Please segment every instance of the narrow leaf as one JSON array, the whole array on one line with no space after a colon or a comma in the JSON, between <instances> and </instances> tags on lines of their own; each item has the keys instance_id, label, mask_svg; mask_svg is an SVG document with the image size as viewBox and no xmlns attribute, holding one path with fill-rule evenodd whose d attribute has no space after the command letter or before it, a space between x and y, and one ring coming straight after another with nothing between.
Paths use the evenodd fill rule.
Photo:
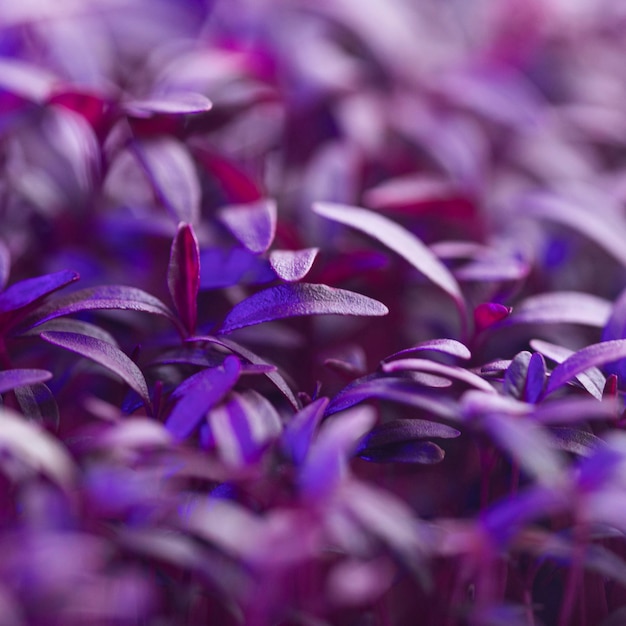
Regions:
<instances>
[{"instance_id":1,"label":"narrow leaf","mask_svg":"<svg viewBox=\"0 0 626 626\"><path fill-rule=\"evenodd\" d=\"M331 203L315 203L313 209L317 214L332 220L354 228L374 238L403 258L419 271L440 287L454 299L460 311L464 311L465 305L460 288L456 280L449 271L430 249L426 246L413 234L401 226L381 215L361 208Z\"/></svg>"},{"instance_id":2,"label":"narrow leaf","mask_svg":"<svg viewBox=\"0 0 626 626\"><path fill-rule=\"evenodd\" d=\"M580 456L589 457L593 455L597 449L606 446L604 441L591 433L576 428L566 427L552 427L550 431L555 439L555 443L557 448Z\"/></svg>"},{"instance_id":3,"label":"narrow leaf","mask_svg":"<svg viewBox=\"0 0 626 626\"><path fill-rule=\"evenodd\" d=\"M138 117L146 117L157 114L182 115L195 114L205 112L210 110L212 105L209 99L200 94L191 92L177 92L175 93L169 93L161 96L143 100L135 100L124 103L123 107L126 114Z\"/></svg>"},{"instance_id":4,"label":"narrow leaf","mask_svg":"<svg viewBox=\"0 0 626 626\"><path fill-rule=\"evenodd\" d=\"M276 230L277 212L276 203L270 199L264 199L253 203L227 206L219 211L218 217L231 232L247 249L256 254L264 252L272 245Z\"/></svg>"},{"instance_id":5,"label":"narrow leaf","mask_svg":"<svg viewBox=\"0 0 626 626\"><path fill-rule=\"evenodd\" d=\"M85 357L99 364L120 376L133 390L137 392L147 406L150 405L149 393L145 379L139 367L125 354L115 346L96 338L71 332L49 331L41 333L41 338L50 343Z\"/></svg>"},{"instance_id":6,"label":"narrow leaf","mask_svg":"<svg viewBox=\"0 0 626 626\"><path fill-rule=\"evenodd\" d=\"M189 335L195 331L197 319L197 298L200 282L199 246L192 225L181 223L172 244L168 270L168 286L170 294L181 319Z\"/></svg>"},{"instance_id":7,"label":"narrow leaf","mask_svg":"<svg viewBox=\"0 0 626 626\"><path fill-rule=\"evenodd\" d=\"M504 393L518 400L523 400L529 364L532 356L530 352L526 351L522 351L515 356L505 372L503 388Z\"/></svg>"},{"instance_id":8,"label":"narrow leaf","mask_svg":"<svg viewBox=\"0 0 626 626\"><path fill-rule=\"evenodd\" d=\"M183 440L188 437L199 424L210 408L216 405L235 384L239 378L240 370L240 360L233 356L228 356L220 367L203 370L187 379L176 388L172 395L176 403L166 422L166 428L178 440Z\"/></svg>"},{"instance_id":9,"label":"narrow leaf","mask_svg":"<svg viewBox=\"0 0 626 626\"><path fill-rule=\"evenodd\" d=\"M226 317L219 332L226 334L243 327L283 318L308 315L327 314L366 316L382 316L388 313L387 307L376 300L350 291L333 288L321 284L295 283L276 286L257 293L237 304Z\"/></svg>"},{"instance_id":10,"label":"narrow leaf","mask_svg":"<svg viewBox=\"0 0 626 626\"><path fill-rule=\"evenodd\" d=\"M467 360L471 358L471 351L462 343L453 339L442 338L422 342L413 347L405 349L385 358L385 361L389 361L399 357L409 356L424 351L432 351L453 356L460 359Z\"/></svg>"},{"instance_id":11,"label":"narrow leaf","mask_svg":"<svg viewBox=\"0 0 626 626\"><path fill-rule=\"evenodd\" d=\"M200 254L200 289L212 289L228 287L235 285L260 284L271 282L277 278L268 261L252 253L247 249L236 246L229 250L225 250L221 248L213 248L203 249Z\"/></svg>"},{"instance_id":12,"label":"narrow leaf","mask_svg":"<svg viewBox=\"0 0 626 626\"><path fill-rule=\"evenodd\" d=\"M42 383L35 383L30 385L15 388L14 392L22 413L27 417L42 424L53 431L57 431L60 423L60 416L58 406L54 396L48 386Z\"/></svg>"},{"instance_id":13,"label":"narrow leaf","mask_svg":"<svg viewBox=\"0 0 626 626\"><path fill-rule=\"evenodd\" d=\"M314 401L296 413L288 423L283 433L282 442L283 449L296 465L301 465L307 456L314 433L323 417L329 401L324 397Z\"/></svg>"},{"instance_id":14,"label":"narrow leaf","mask_svg":"<svg viewBox=\"0 0 626 626\"><path fill-rule=\"evenodd\" d=\"M367 461L377 463L394 463L417 464L429 465L441 462L445 457L445 453L443 449L433 442L429 441L413 440L400 441L381 446L369 446L359 449L358 456Z\"/></svg>"},{"instance_id":15,"label":"narrow leaf","mask_svg":"<svg viewBox=\"0 0 626 626\"><path fill-rule=\"evenodd\" d=\"M274 250L270 252L269 259L271 266L279 277L286 281L293 282L298 281L308 274L319 251L319 248L309 248L295 251L287 250Z\"/></svg>"},{"instance_id":16,"label":"narrow leaf","mask_svg":"<svg viewBox=\"0 0 626 626\"><path fill-rule=\"evenodd\" d=\"M52 373L46 370L36 369L9 369L11 370L0 371L0 394L5 393L16 388L38 383L42 383L52 378Z\"/></svg>"},{"instance_id":17,"label":"narrow leaf","mask_svg":"<svg viewBox=\"0 0 626 626\"><path fill-rule=\"evenodd\" d=\"M543 356L539 353L533 353L529 362L528 366L524 391L524 400L530 403L535 403L541 398L546 381L546 365Z\"/></svg>"},{"instance_id":18,"label":"narrow leaf","mask_svg":"<svg viewBox=\"0 0 626 626\"><path fill-rule=\"evenodd\" d=\"M69 270L66 270L55 273L24 280L13 284L0 294L0 313L4 313L17 310L36 303L47 296L56 291L79 279L79 275L75 272Z\"/></svg>"},{"instance_id":19,"label":"narrow leaf","mask_svg":"<svg viewBox=\"0 0 626 626\"><path fill-rule=\"evenodd\" d=\"M626 357L626 340L612 340L588 346L573 354L555 368L550 377L546 388L545 395L548 395L578 375L593 367L602 365L609 362L618 360ZM602 390L600 388L600 399Z\"/></svg>"}]
</instances>

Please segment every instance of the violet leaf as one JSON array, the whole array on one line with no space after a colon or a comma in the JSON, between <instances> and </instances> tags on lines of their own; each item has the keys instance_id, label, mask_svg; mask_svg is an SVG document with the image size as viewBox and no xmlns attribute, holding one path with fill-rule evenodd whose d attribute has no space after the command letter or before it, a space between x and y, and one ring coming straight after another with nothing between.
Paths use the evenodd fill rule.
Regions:
<instances>
[{"instance_id":1,"label":"violet leaf","mask_svg":"<svg viewBox=\"0 0 626 626\"><path fill-rule=\"evenodd\" d=\"M16 388L38 383L42 383L52 378L52 373L46 370L38 369L11 369L9 370L0 371L0 394L5 393Z\"/></svg>"},{"instance_id":2,"label":"violet leaf","mask_svg":"<svg viewBox=\"0 0 626 626\"><path fill-rule=\"evenodd\" d=\"M593 455L597 449L606 445L603 440L589 432L576 428L560 426L554 426L549 429L555 440L555 444L558 449L581 456L588 457Z\"/></svg>"},{"instance_id":3,"label":"violet leaf","mask_svg":"<svg viewBox=\"0 0 626 626\"><path fill-rule=\"evenodd\" d=\"M319 251L317 247L298 250L273 250L270 252L269 259L271 267L281 279L290 282L298 281L308 274Z\"/></svg>"},{"instance_id":4,"label":"violet leaf","mask_svg":"<svg viewBox=\"0 0 626 626\"><path fill-rule=\"evenodd\" d=\"M401 357L409 356L424 351L432 351L456 357L460 359L467 360L471 358L471 351L462 343L453 339L442 338L422 342L413 347L402 350L387 357L383 360L388 361Z\"/></svg>"},{"instance_id":5,"label":"violet leaf","mask_svg":"<svg viewBox=\"0 0 626 626\"><path fill-rule=\"evenodd\" d=\"M302 283L294 283L275 286L254 294L233 307L220 328L221 333L226 334L240 328L265 322L289 317L320 314L329 314L367 316L382 316L388 313L387 307L374 299L349 291L318 284Z\"/></svg>"},{"instance_id":6,"label":"violet leaf","mask_svg":"<svg viewBox=\"0 0 626 626\"><path fill-rule=\"evenodd\" d=\"M169 211L177 223L181 221L190 224L197 224L200 216L201 189L194 163L186 147L174 138L160 137L134 143L135 152L151 183L159 200Z\"/></svg>"},{"instance_id":7,"label":"violet leaf","mask_svg":"<svg viewBox=\"0 0 626 626\"><path fill-rule=\"evenodd\" d=\"M460 288L456 280L445 266L425 244L408 230L383 216L368 210L356 207L332 203L315 203L313 209L317 214L356 229L374 238L395 252L442 289L452 297L461 312L465 310L464 299Z\"/></svg>"},{"instance_id":8,"label":"violet leaf","mask_svg":"<svg viewBox=\"0 0 626 626\"><path fill-rule=\"evenodd\" d=\"M5 289L9 279L11 264L11 257L9 249L5 243L0 239L0 293Z\"/></svg>"},{"instance_id":9,"label":"violet leaf","mask_svg":"<svg viewBox=\"0 0 626 626\"><path fill-rule=\"evenodd\" d=\"M548 395L567 383L568 381L589 369L609 362L618 360L626 357L626 340L613 340L590 345L574 353L561 363L552 371L544 395Z\"/></svg>"},{"instance_id":10,"label":"violet leaf","mask_svg":"<svg viewBox=\"0 0 626 626\"><path fill-rule=\"evenodd\" d=\"M445 457L445 453L443 449L432 441L409 440L391 443L383 446L368 446L359 450L358 456L367 461L377 463L396 463L429 465L441 462Z\"/></svg>"},{"instance_id":11,"label":"violet leaf","mask_svg":"<svg viewBox=\"0 0 626 626\"><path fill-rule=\"evenodd\" d=\"M182 382L173 392L172 398L176 403L166 421L166 428L179 441L186 439L200 423L209 409L216 405L235 384L239 378L240 370L240 364L239 359L229 355L221 366L201 371Z\"/></svg>"},{"instance_id":12,"label":"violet leaf","mask_svg":"<svg viewBox=\"0 0 626 626\"><path fill-rule=\"evenodd\" d=\"M42 332L47 331L56 331L71 332L79 334L86 335L105 341L113 345L118 346L116 339L108 331L97 325L81 320L69 318L58 318L49 321L39 326L30 329L22 333L23 336L38 335Z\"/></svg>"},{"instance_id":13,"label":"violet leaf","mask_svg":"<svg viewBox=\"0 0 626 626\"><path fill-rule=\"evenodd\" d=\"M525 390L529 364L532 356L530 352L526 351L522 351L515 356L505 372L503 388L503 392L508 395L519 400L523 400Z\"/></svg>"},{"instance_id":14,"label":"violet leaf","mask_svg":"<svg viewBox=\"0 0 626 626\"><path fill-rule=\"evenodd\" d=\"M20 387L18 387L13 390L22 413L27 417L54 431L58 430L60 419L59 409L54 396L48 386L42 383L36 383Z\"/></svg>"},{"instance_id":15,"label":"violet leaf","mask_svg":"<svg viewBox=\"0 0 626 626\"><path fill-rule=\"evenodd\" d=\"M292 461L297 465L301 465L304 461L308 453L315 432L323 417L329 402L328 398L324 397L315 400L295 414L287 424L283 432L282 439L282 448Z\"/></svg>"},{"instance_id":16,"label":"violet leaf","mask_svg":"<svg viewBox=\"0 0 626 626\"><path fill-rule=\"evenodd\" d=\"M230 205L221 209L217 216L246 249L256 254L264 253L271 245L275 236L277 216L276 203L270 199L264 199L248 204Z\"/></svg>"},{"instance_id":17,"label":"violet leaf","mask_svg":"<svg viewBox=\"0 0 626 626\"><path fill-rule=\"evenodd\" d=\"M168 271L168 286L170 294L183 324L187 330L188 334L192 334L195 330L197 319L197 298L200 282L200 267L198 243L192 225L181 223L178 227L177 233L172 243Z\"/></svg>"},{"instance_id":18,"label":"violet leaf","mask_svg":"<svg viewBox=\"0 0 626 626\"><path fill-rule=\"evenodd\" d=\"M536 403L540 398L546 383L546 365L543 356L539 353L533 353L528 365L524 390L524 400L530 403Z\"/></svg>"},{"instance_id":19,"label":"violet leaf","mask_svg":"<svg viewBox=\"0 0 626 626\"><path fill-rule=\"evenodd\" d=\"M572 396L543 402L535 407L532 415L535 420L547 425L558 424L572 424L589 420L609 420L615 418L618 408L618 404L615 398L599 401L595 398Z\"/></svg>"},{"instance_id":20,"label":"violet leaf","mask_svg":"<svg viewBox=\"0 0 626 626\"><path fill-rule=\"evenodd\" d=\"M277 278L268 261L252 253L246 249L237 246L227 250L216 248L203 249L200 253L200 289L214 289L246 284L261 284L271 282Z\"/></svg>"},{"instance_id":21,"label":"violet leaf","mask_svg":"<svg viewBox=\"0 0 626 626\"><path fill-rule=\"evenodd\" d=\"M204 96L200 94L192 92L176 92L141 100L133 100L124 103L123 108L126 114L141 118L157 114L178 115L185 115L202 113L210 110L212 105L210 100Z\"/></svg>"},{"instance_id":22,"label":"violet leaf","mask_svg":"<svg viewBox=\"0 0 626 626\"><path fill-rule=\"evenodd\" d=\"M150 400L148 388L144 377L140 369L128 356L115 346L96 338L71 332L55 331L41 332L41 338L52 344L78 354L99 364L121 377L130 388L137 392L146 405L150 407Z\"/></svg>"},{"instance_id":23,"label":"violet leaf","mask_svg":"<svg viewBox=\"0 0 626 626\"><path fill-rule=\"evenodd\" d=\"M477 305L474 310L474 320L476 332L480 332L498 323L505 319L511 314L512 308L498 303L488 302Z\"/></svg>"}]
</instances>

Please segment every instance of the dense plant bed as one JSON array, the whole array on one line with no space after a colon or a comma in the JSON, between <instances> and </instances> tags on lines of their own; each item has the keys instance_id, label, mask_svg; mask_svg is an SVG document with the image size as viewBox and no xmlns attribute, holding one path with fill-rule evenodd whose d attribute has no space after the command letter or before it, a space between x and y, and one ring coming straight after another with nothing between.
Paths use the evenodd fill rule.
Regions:
<instances>
[{"instance_id":1,"label":"dense plant bed","mask_svg":"<svg viewBox=\"0 0 626 626\"><path fill-rule=\"evenodd\" d=\"M2 626L111 625L188 626L450 626L617 625L626 622L626 458L624 395L626 388L626 63L626 10L621 0L591 3L532 0L433 2L426 0L2 0L0 10L0 618Z\"/></svg>"}]
</instances>

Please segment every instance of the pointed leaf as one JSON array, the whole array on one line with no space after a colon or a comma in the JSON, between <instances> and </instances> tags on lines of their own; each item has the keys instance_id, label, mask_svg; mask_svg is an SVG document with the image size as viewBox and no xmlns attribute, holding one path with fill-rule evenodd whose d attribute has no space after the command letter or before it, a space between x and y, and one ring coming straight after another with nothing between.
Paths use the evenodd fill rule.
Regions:
<instances>
[{"instance_id":1,"label":"pointed leaf","mask_svg":"<svg viewBox=\"0 0 626 626\"><path fill-rule=\"evenodd\" d=\"M573 354L555 368L550 376L546 389L545 394L546 396L565 384L574 377L593 367L624 358L626 358L626 340L612 340L588 346ZM602 391L600 389L600 399Z\"/></svg>"},{"instance_id":2,"label":"pointed leaf","mask_svg":"<svg viewBox=\"0 0 626 626\"><path fill-rule=\"evenodd\" d=\"M197 224L200 214L201 189L194 163L186 147L176 139L165 137L159 137L135 143L135 152L149 179L159 200L169 211L177 223L181 221L191 224Z\"/></svg>"},{"instance_id":3,"label":"pointed leaf","mask_svg":"<svg viewBox=\"0 0 626 626\"><path fill-rule=\"evenodd\" d=\"M315 203L313 209L317 214L332 220L354 228L374 238L398 254L452 297L456 303L460 311L464 311L465 305L460 288L456 280L450 272L428 247L421 242L416 236L401 226L383 216L361 208L331 203Z\"/></svg>"},{"instance_id":4,"label":"pointed leaf","mask_svg":"<svg viewBox=\"0 0 626 626\"><path fill-rule=\"evenodd\" d=\"M8 287L4 292L0 293L0 313L5 313L17 310L36 303L47 296L56 291L79 279L78 273L69 270L65 270L51 274L23 280Z\"/></svg>"},{"instance_id":5,"label":"pointed leaf","mask_svg":"<svg viewBox=\"0 0 626 626\"><path fill-rule=\"evenodd\" d=\"M526 384L528 369L532 354L527 351L522 351L516 355L507 369L504 377L503 392L507 395L519 400L524 400L524 395Z\"/></svg>"},{"instance_id":6,"label":"pointed leaf","mask_svg":"<svg viewBox=\"0 0 626 626\"><path fill-rule=\"evenodd\" d=\"M38 383L42 383L52 378L52 373L46 370L38 369L9 369L11 370L0 371L0 394L5 393L16 388Z\"/></svg>"},{"instance_id":7,"label":"pointed leaf","mask_svg":"<svg viewBox=\"0 0 626 626\"><path fill-rule=\"evenodd\" d=\"M202 420L209 409L216 405L235 384L239 378L240 370L240 360L233 356L228 356L220 367L203 370L182 382L173 392L172 397L176 402L166 422L166 428L178 440L183 440L189 436Z\"/></svg>"},{"instance_id":8,"label":"pointed leaf","mask_svg":"<svg viewBox=\"0 0 626 626\"><path fill-rule=\"evenodd\" d=\"M219 211L218 217L245 248L256 254L264 253L271 245L275 236L277 216L276 203L270 199L264 199L253 203L227 206Z\"/></svg>"},{"instance_id":9,"label":"pointed leaf","mask_svg":"<svg viewBox=\"0 0 626 626\"><path fill-rule=\"evenodd\" d=\"M565 427L553 427L549 429L555 440L557 448L580 456L589 457L593 455L597 449L606 445L603 440L589 432L584 431L577 428Z\"/></svg>"},{"instance_id":10,"label":"pointed leaf","mask_svg":"<svg viewBox=\"0 0 626 626\"><path fill-rule=\"evenodd\" d=\"M546 382L546 365L543 356L539 353L533 353L528 364L524 393L524 400L530 403L537 403L541 396Z\"/></svg>"},{"instance_id":11,"label":"pointed leaf","mask_svg":"<svg viewBox=\"0 0 626 626\"><path fill-rule=\"evenodd\" d=\"M296 465L301 465L304 461L308 453L315 432L323 417L328 404L328 398L324 397L314 401L296 413L287 424L282 437L282 445L283 449Z\"/></svg>"},{"instance_id":12,"label":"pointed leaf","mask_svg":"<svg viewBox=\"0 0 626 626\"><path fill-rule=\"evenodd\" d=\"M59 411L57 403L50 389L44 383L37 383L26 386L14 388L14 392L22 413L28 418L38 422L50 429L54 431L58 430L60 419Z\"/></svg>"},{"instance_id":13,"label":"pointed leaf","mask_svg":"<svg viewBox=\"0 0 626 626\"><path fill-rule=\"evenodd\" d=\"M58 318L49 321L42 325L21 333L23 336L38 335L44 331L58 331L71 332L79 334L91 336L119 347L117 341L110 333L99 326L82 320L67 318Z\"/></svg>"},{"instance_id":14,"label":"pointed leaf","mask_svg":"<svg viewBox=\"0 0 626 626\"><path fill-rule=\"evenodd\" d=\"M507 318L512 313L512 308L496 303L489 302L478 305L474 310L474 319L476 331L479 332L488 328Z\"/></svg>"},{"instance_id":15,"label":"pointed leaf","mask_svg":"<svg viewBox=\"0 0 626 626\"><path fill-rule=\"evenodd\" d=\"M318 284L296 283L275 286L257 293L237 304L226 317L219 332L226 334L243 327L283 318L308 315L327 314L366 316L382 316L388 313L387 307L376 300L350 291L333 288Z\"/></svg>"},{"instance_id":16,"label":"pointed leaf","mask_svg":"<svg viewBox=\"0 0 626 626\"><path fill-rule=\"evenodd\" d=\"M427 351L433 351L452 356L465 360L471 359L471 351L462 343L453 339L442 338L422 342L413 347L405 349L387 357L383 360L389 361L399 357L410 356L416 352Z\"/></svg>"},{"instance_id":17,"label":"pointed leaf","mask_svg":"<svg viewBox=\"0 0 626 626\"><path fill-rule=\"evenodd\" d=\"M575 292L550 292L529 297L516 306L514 312L506 324L525 323L543 324L548 323L572 323L601 328L606 324L611 312L612 304L607 300L590 294Z\"/></svg>"},{"instance_id":18,"label":"pointed leaf","mask_svg":"<svg viewBox=\"0 0 626 626\"><path fill-rule=\"evenodd\" d=\"M383 371L387 372L410 371L426 372L451 378L462 381L478 389L480 389L488 393L496 394L495 389L485 380L476 374L460 367L446 365L424 359L402 359L383 364Z\"/></svg>"},{"instance_id":19,"label":"pointed leaf","mask_svg":"<svg viewBox=\"0 0 626 626\"><path fill-rule=\"evenodd\" d=\"M128 356L115 346L96 338L70 332L54 331L42 332L40 337L52 344L78 354L99 364L120 376L129 387L137 392L146 405L150 405L149 393L145 379L140 369Z\"/></svg>"},{"instance_id":20,"label":"pointed leaf","mask_svg":"<svg viewBox=\"0 0 626 626\"><path fill-rule=\"evenodd\" d=\"M319 251L319 248L308 248L294 251L288 250L274 250L270 252L269 259L271 266L279 277L284 280L290 282L298 281L308 274Z\"/></svg>"},{"instance_id":21,"label":"pointed leaf","mask_svg":"<svg viewBox=\"0 0 626 626\"><path fill-rule=\"evenodd\" d=\"M197 298L200 281L200 267L198 243L192 225L181 223L172 244L168 272L168 286L170 294L181 319L189 334L192 334L195 330L197 319Z\"/></svg>"}]
</instances>

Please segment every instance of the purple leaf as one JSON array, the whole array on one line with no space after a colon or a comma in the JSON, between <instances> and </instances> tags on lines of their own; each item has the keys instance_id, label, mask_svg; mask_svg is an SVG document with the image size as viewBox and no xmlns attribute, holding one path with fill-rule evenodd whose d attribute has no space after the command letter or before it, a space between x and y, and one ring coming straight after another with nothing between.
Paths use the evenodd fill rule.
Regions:
<instances>
[{"instance_id":1,"label":"purple leaf","mask_svg":"<svg viewBox=\"0 0 626 626\"><path fill-rule=\"evenodd\" d=\"M474 319L476 331L478 332L482 331L507 318L512 313L512 308L498 303L487 302L478 305L474 310Z\"/></svg>"},{"instance_id":2,"label":"purple leaf","mask_svg":"<svg viewBox=\"0 0 626 626\"><path fill-rule=\"evenodd\" d=\"M504 377L503 392L508 395L519 400L524 400L524 394L526 383L528 368L531 358L531 353L527 351L522 351L515 356L506 370Z\"/></svg>"},{"instance_id":3,"label":"purple leaf","mask_svg":"<svg viewBox=\"0 0 626 626\"><path fill-rule=\"evenodd\" d=\"M221 221L242 244L247 249L256 254L264 253L271 245L275 236L277 216L276 203L270 199L264 199L248 204L232 205L225 207L219 211L218 216Z\"/></svg>"},{"instance_id":4,"label":"purple leaf","mask_svg":"<svg viewBox=\"0 0 626 626\"><path fill-rule=\"evenodd\" d=\"M453 339L435 339L422 342L413 347L402 350L387 357L383 360L388 361L401 357L409 356L422 351L432 351L453 356L460 359L467 360L471 358L471 353L467 347L462 343Z\"/></svg>"},{"instance_id":5,"label":"purple leaf","mask_svg":"<svg viewBox=\"0 0 626 626\"><path fill-rule=\"evenodd\" d=\"M30 64L13 58L8 58L4 56L0 58L0 89L6 90L34 103L43 103L48 97L52 91L54 86L58 79L53 75L39 66Z\"/></svg>"},{"instance_id":6,"label":"purple leaf","mask_svg":"<svg viewBox=\"0 0 626 626\"><path fill-rule=\"evenodd\" d=\"M367 316L382 316L388 313L387 307L378 301L354 292L334 288L319 284L296 283L275 286L255 294L234 306L222 324L220 332L226 334L243 327L288 317L321 314L329 314Z\"/></svg>"},{"instance_id":7,"label":"purple leaf","mask_svg":"<svg viewBox=\"0 0 626 626\"><path fill-rule=\"evenodd\" d=\"M546 381L546 365L543 356L539 353L533 353L528 364L524 393L524 399L530 403L535 403L541 398Z\"/></svg>"},{"instance_id":8,"label":"purple leaf","mask_svg":"<svg viewBox=\"0 0 626 626\"><path fill-rule=\"evenodd\" d=\"M403 258L452 297L461 312L465 310L464 299L457 281L431 250L409 231L392 221L371 211L355 207L331 203L315 203L313 209L317 214L332 220L354 228L374 238Z\"/></svg>"},{"instance_id":9,"label":"purple leaf","mask_svg":"<svg viewBox=\"0 0 626 626\"><path fill-rule=\"evenodd\" d=\"M590 294L575 292L550 292L529 297L516 306L514 312L506 324L525 323L543 324L548 323L570 323L586 325L601 328L606 324L611 312L612 305L609 301Z\"/></svg>"},{"instance_id":10,"label":"purple leaf","mask_svg":"<svg viewBox=\"0 0 626 626\"><path fill-rule=\"evenodd\" d=\"M190 92L179 92L175 93L169 93L161 96L143 100L135 100L124 103L123 108L127 115L143 118L157 114L178 115L184 115L202 113L210 110L212 106L210 100L201 94Z\"/></svg>"},{"instance_id":11,"label":"purple leaf","mask_svg":"<svg viewBox=\"0 0 626 626\"><path fill-rule=\"evenodd\" d=\"M293 282L298 281L308 274L319 251L319 248L309 248L294 251L288 250L274 250L270 252L269 259L271 266L278 276L280 278L286 281Z\"/></svg>"},{"instance_id":12,"label":"purple leaf","mask_svg":"<svg viewBox=\"0 0 626 626\"><path fill-rule=\"evenodd\" d=\"M49 429L57 432L60 421L60 417L57 403L50 389L44 383L35 383L22 387L18 387L13 390L22 413L28 418L38 422Z\"/></svg>"},{"instance_id":13,"label":"purple leaf","mask_svg":"<svg viewBox=\"0 0 626 626\"><path fill-rule=\"evenodd\" d=\"M0 239L0 293L5 289L9 279L11 264L11 257L10 252L8 248L4 242Z\"/></svg>"},{"instance_id":14,"label":"purple leaf","mask_svg":"<svg viewBox=\"0 0 626 626\"><path fill-rule=\"evenodd\" d=\"M9 369L11 370L0 371L0 394L5 393L16 388L38 383L42 383L52 378L52 373L46 370L34 369Z\"/></svg>"},{"instance_id":15,"label":"purple leaf","mask_svg":"<svg viewBox=\"0 0 626 626\"><path fill-rule=\"evenodd\" d=\"M408 440L406 441L400 441L381 446L368 446L359 450L358 456L367 461L377 463L397 463L431 465L441 462L445 457L445 451L432 441Z\"/></svg>"},{"instance_id":16,"label":"purple leaf","mask_svg":"<svg viewBox=\"0 0 626 626\"><path fill-rule=\"evenodd\" d=\"M623 290L614 303L609 317L604 327L602 334L602 341L621 339L626 337L626 290ZM611 374L616 374L620 380L626 379L626 360L620 360L607 365L604 369Z\"/></svg>"},{"instance_id":17,"label":"purple leaf","mask_svg":"<svg viewBox=\"0 0 626 626\"><path fill-rule=\"evenodd\" d=\"M200 254L200 289L213 289L245 284L259 284L271 282L277 278L268 261L240 247L235 247L229 250L218 248L203 249Z\"/></svg>"},{"instance_id":18,"label":"purple leaf","mask_svg":"<svg viewBox=\"0 0 626 626\"><path fill-rule=\"evenodd\" d=\"M528 275L530 268L528 264L522 260L503 256L488 255L483 258L478 259L453 270L453 274L457 280L468 282L486 282L509 281L518 281L523 279Z\"/></svg>"},{"instance_id":19,"label":"purple leaf","mask_svg":"<svg viewBox=\"0 0 626 626\"><path fill-rule=\"evenodd\" d=\"M598 368L594 367L589 367L574 376L583 387L597 400L601 400L603 391L606 381L604 376ZM534 339L530 341L531 347L546 357L560 364L565 361L574 354L574 351L568 349L542 340ZM543 395L547 395L547 391Z\"/></svg>"},{"instance_id":20,"label":"purple leaf","mask_svg":"<svg viewBox=\"0 0 626 626\"><path fill-rule=\"evenodd\" d=\"M170 212L177 223L181 221L190 224L196 224L200 216L201 189L194 163L186 147L174 138L161 137L135 143L135 152L149 179L159 200Z\"/></svg>"},{"instance_id":21,"label":"purple leaf","mask_svg":"<svg viewBox=\"0 0 626 626\"><path fill-rule=\"evenodd\" d=\"M545 395L548 395L568 382L568 381L591 368L624 358L626 358L626 340L612 340L588 346L574 353L556 367L551 374L546 388ZM602 389L600 389L600 400L601 398Z\"/></svg>"},{"instance_id":22,"label":"purple leaf","mask_svg":"<svg viewBox=\"0 0 626 626\"><path fill-rule=\"evenodd\" d=\"M31 326L37 326L56 318L85 311L98 310L126 310L143 312L163 316L179 326L176 316L162 301L138 288L118 285L106 285L104 286L92 287L77 291L64 297L55 300L35 312L36 318L31 320Z\"/></svg>"},{"instance_id":23,"label":"purple leaf","mask_svg":"<svg viewBox=\"0 0 626 626\"><path fill-rule=\"evenodd\" d=\"M192 225L181 223L172 244L168 272L168 285L169 291L183 324L187 330L189 335L195 331L197 319L197 298L200 281L200 267L198 243Z\"/></svg>"},{"instance_id":24,"label":"purple leaf","mask_svg":"<svg viewBox=\"0 0 626 626\"><path fill-rule=\"evenodd\" d=\"M626 239L626 223L617 219L604 219L603 216L567 199L552 194L535 192L523 199L520 211L524 214L550 220L558 224L567 226L578 232L585 237L592 240L622 264L626 266L626 249L623 244Z\"/></svg>"},{"instance_id":25,"label":"purple leaf","mask_svg":"<svg viewBox=\"0 0 626 626\"><path fill-rule=\"evenodd\" d=\"M319 398L296 413L287 424L284 430L282 440L282 445L283 449L296 465L301 465L307 456L312 439L315 432L324 415L324 413L328 405L328 398Z\"/></svg>"},{"instance_id":26,"label":"purple leaf","mask_svg":"<svg viewBox=\"0 0 626 626\"><path fill-rule=\"evenodd\" d=\"M325 422L311 448L299 475L299 481L303 496L308 499L316 500L323 499L332 494L339 485L347 471L348 458L356 447L360 438L372 427L376 420L375 410L370 407L359 407L333 417Z\"/></svg>"},{"instance_id":27,"label":"purple leaf","mask_svg":"<svg viewBox=\"0 0 626 626\"><path fill-rule=\"evenodd\" d=\"M58 318L49 321L42 325L21 333L23 336L38 335L42 332L47 331L57 331L70 332L83 335L87 335L109 343L115 346L118 346L116 339L107 331L98 325L77 319L67 318Z\"/></svg>"},{"instance_id":28,"label":"purple leaf","mask_svg":"<svg viewBox=\"0 0 626 626\"><path fill-rule=\"evenodd\" d=\"M0 313L5 313L14 311L36 303L47 296L56 291L79 279L79 275L75 272L69 270L65 270L51 274L23 280L12 285L0 294Z\"/></svg>"},{"instance_id":29,"label":"purple leaf","mask_svg":"<svg viewBox=\"0 0 626 626\"><path fill-rule=\"evenodd\" d=\"M495 389L486 381L475 373L460 367L446 365L424 359L403 359L382 364L383 371L387 372L410 371L425 372L462 381L469 385L486 392L494 394L496 393Z\"/></svg>"},{"instance_id":30,"label":"purple leaf","mask_svg":"<svg viewBox=\"0 0 626 626\"><path fill-rule=\"evenodd\" d=\"M128 384L130 388L137 392L146 405L150 407L150 399L146 381L139 367L125 354L115 346L96 338L71 332L50 331L41 333L41 338L52 344L78 354L99 364L118 375Z\"/></svg>"},{"instance_id":31,"label":"purple leaf","mask_svg":"<svg viewBox=\"0 0 626 626\"><path fill-rule=\"evenodd\" d=\"M239 378L240 370L240 360L233 356L227 356L222 366L204 370L183 381L173 392L172 397L176 402L166 422L166 427L177 440L181 441L188 437L203 419L209 409L216 405L235 384Z\"/></svg>"},{"instance_id":32,"label":"purple leaf","mask_svg":"<svg viewBox=\"0 0 626 626\"><path fill-rule=\"evenodd\" d=\"M550 431L554 437L557 449L563 450L581 456L588 457L593 455L597 449L606 446L604 441L591 433L576 428L566 427L551 427Z\"/></svg>"}]
</instances>

